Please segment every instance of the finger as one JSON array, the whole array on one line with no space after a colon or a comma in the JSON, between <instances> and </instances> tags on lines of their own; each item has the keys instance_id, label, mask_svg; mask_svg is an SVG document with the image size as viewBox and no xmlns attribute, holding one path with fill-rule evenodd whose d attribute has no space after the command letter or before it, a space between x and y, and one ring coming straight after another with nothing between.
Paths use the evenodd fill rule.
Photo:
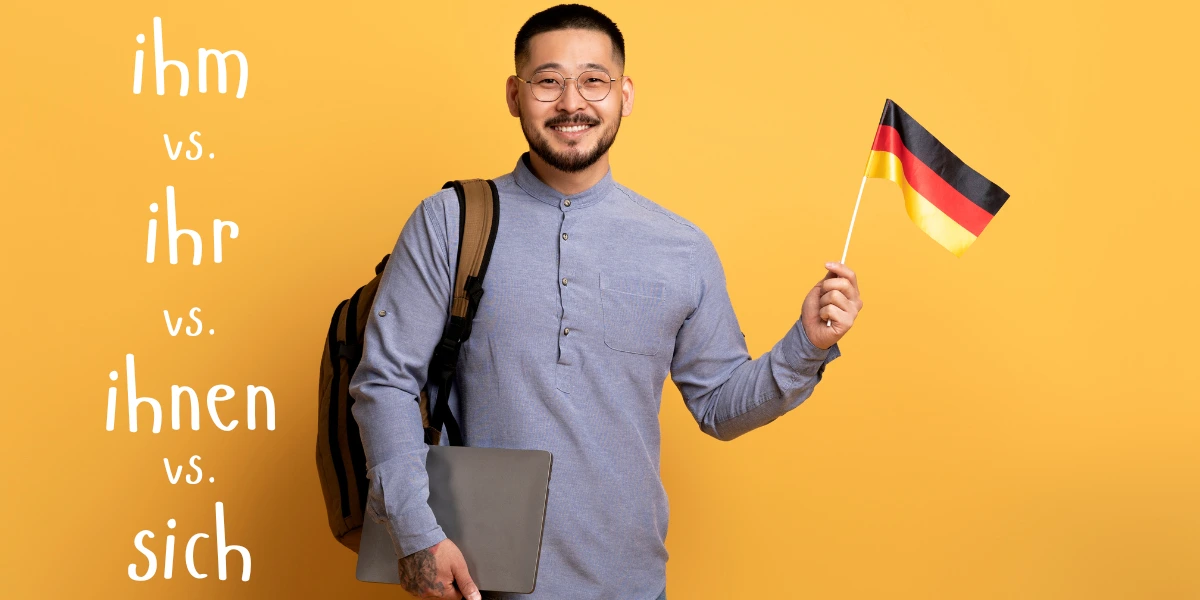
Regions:
<instances>
[{"instance_id":1,"label":"finger","mask_svg":"<svg viewBox=\"0 0 1200 600\"><path fill-rule=\"evenodd\" d=\"M848 279L851 283L853 287L857 290L859 286L857 279L856 273L841 263L829 262L831 263L826 263L826 268L830 271L835 273L839 276Z\"/></svg>"},{"instance_id":2,"label":"finger","mask_svg":"<svg viewBox=\"0 0 1200 600\"><path fill-rule=\"evenodd\" d=\"M852 304L850 300L839 290L834 290L823 295L820 299L820 306L831 305L837 306L848 313L851 311Z\"/></svg>"},{"instance_id":3,"label":"finger","mask_svg":"<svg viewBox=\"0 0 1200 600\"><path fill-rule=\"evenodd\" d=\"M821 308L818 315L822 321L831 321L843 325L847 324L848 320L848 313L840 308L832 304L830 304Z\"/></svg>"},{"instance_id":4,"label":"finger","mask_svg":"<svg viewBox=\"0 0 1200 600\"><path fill-rule=\"evenodd\" d=\"M838 278L826 279L821 282L822 293L829 292L835 290L839 290L848 297L852 297L851 295L853 287L851 283L848 279L837 277Z\"/></svg>"},{"instance_id":5,"label":"finger","mask_svg":"<svg viewBox=\"0 0 1200 600\"><path fill-rule=\"evenodd\" d=\"M416 595L417 598L436 598L440 600L464 600L452 578L447 581L441 580L437 581L435 586L429 587L424 595Z\"/></svg>"},{"instance_id":6,"label":"finger","mask_svg":"<svg viewBox=\"0 0 1200 600\"><path fill-rule=\"evenodd\" d=\"M823 280L821 283L822 292L827 292L835 289L840 290L845 296L853 301L860 298L859 293L850 280L842 277Z\"/></svg>"},{"instance_id":7,"label":"finger","mask_svg":"<svg viewBox=\"0 0 1200 600\"><path fill-rule=\"evenodd\" d=\"M479 589L470 576L464 560L455 563L452 568L455 583L464 600L480 600L481 595Z\"/></svg>"}]
</instances>

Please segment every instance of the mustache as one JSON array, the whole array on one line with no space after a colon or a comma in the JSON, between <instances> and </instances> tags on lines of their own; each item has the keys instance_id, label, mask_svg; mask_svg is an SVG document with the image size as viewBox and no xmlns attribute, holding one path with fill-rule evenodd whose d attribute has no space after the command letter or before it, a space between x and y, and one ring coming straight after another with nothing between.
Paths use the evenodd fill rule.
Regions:
<instances>
[{"instance_id":1,"label":"mustache","mask_svg":"<svg viewBox=\"0 0 1200 600\"><path fill-rule=\"evenodd\" d=\"M590 116L576 114L569 116L558 116L550 119L545 122L545 127L555 127L565 125L571 125L578 124L591 125L595 126L600 124L600 120Z\"/></svg>"}]
</instances>

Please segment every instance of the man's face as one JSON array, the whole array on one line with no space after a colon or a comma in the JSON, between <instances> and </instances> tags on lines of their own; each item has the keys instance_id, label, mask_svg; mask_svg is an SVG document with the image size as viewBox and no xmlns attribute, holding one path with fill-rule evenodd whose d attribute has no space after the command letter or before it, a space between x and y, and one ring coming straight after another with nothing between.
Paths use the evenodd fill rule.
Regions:
<instances>
[{"instance_id":1,"label":"man's face","mask_svg":"<svg viewBox=\"0 0 1200 600\"><path fill-rule=\"evenodd\" d=\"M621 66L614 61L612 41L605 33L590 30L566 29L539 34L530 39L529 58L518 73L523 80L536 82L544 79L548 71L558 72L565 79L565 88L555 101L540 101L529 84L510 77L508 92L510 113L520 118L522 129L532 152L554 168L566 172L578 172L596 163L608 150L615 140L623 116L628 116L632 107L632 82L622 76ZM598 101L587 101L576 85L576 77L585 72L601 72L614 81L606 97Z\"/></svg>"}]
</instances>

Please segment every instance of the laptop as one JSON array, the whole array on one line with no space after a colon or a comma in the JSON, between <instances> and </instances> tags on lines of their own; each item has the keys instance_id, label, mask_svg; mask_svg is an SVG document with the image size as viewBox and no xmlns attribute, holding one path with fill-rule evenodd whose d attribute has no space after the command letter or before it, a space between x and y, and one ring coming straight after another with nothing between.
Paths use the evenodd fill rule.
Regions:
<instances>
[{"instance_id":1,"label":"laptop","mask_svg":"<svg viewBox=\"0 0 1200 600\"><path fill-rule=\"evenodd\" d=\"M532 593L535 587L548 493L552 456L547 451L445 446L430 446L426 462L429 479L429 504L444 532L461 550L472 578L482 591ZM366 582L399 584L397 557L385 525L367 517L364 523L356 572L357 579Z\"/></svg>"}]
</instances>

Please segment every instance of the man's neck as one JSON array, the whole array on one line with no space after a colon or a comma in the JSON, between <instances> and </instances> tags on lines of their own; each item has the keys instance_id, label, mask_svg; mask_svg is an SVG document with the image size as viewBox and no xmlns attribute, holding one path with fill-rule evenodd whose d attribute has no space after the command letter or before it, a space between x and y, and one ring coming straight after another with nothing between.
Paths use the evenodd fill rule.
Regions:
<instances>
[{"instance_id":1,"label":"man's neck","mask_svg":"<svg viewBox=\"0 0 1200 600\"><path fill-rule=\"evenodd\" d=\"M551 166L533 151L529 153L531 170L541 181L557 191L565 195L574 195L589 189L602 179L607 173L609 169L608 155L606 153L592 165L580 171L571 173L562 171Z\"/></svg>"}]
</instances>

